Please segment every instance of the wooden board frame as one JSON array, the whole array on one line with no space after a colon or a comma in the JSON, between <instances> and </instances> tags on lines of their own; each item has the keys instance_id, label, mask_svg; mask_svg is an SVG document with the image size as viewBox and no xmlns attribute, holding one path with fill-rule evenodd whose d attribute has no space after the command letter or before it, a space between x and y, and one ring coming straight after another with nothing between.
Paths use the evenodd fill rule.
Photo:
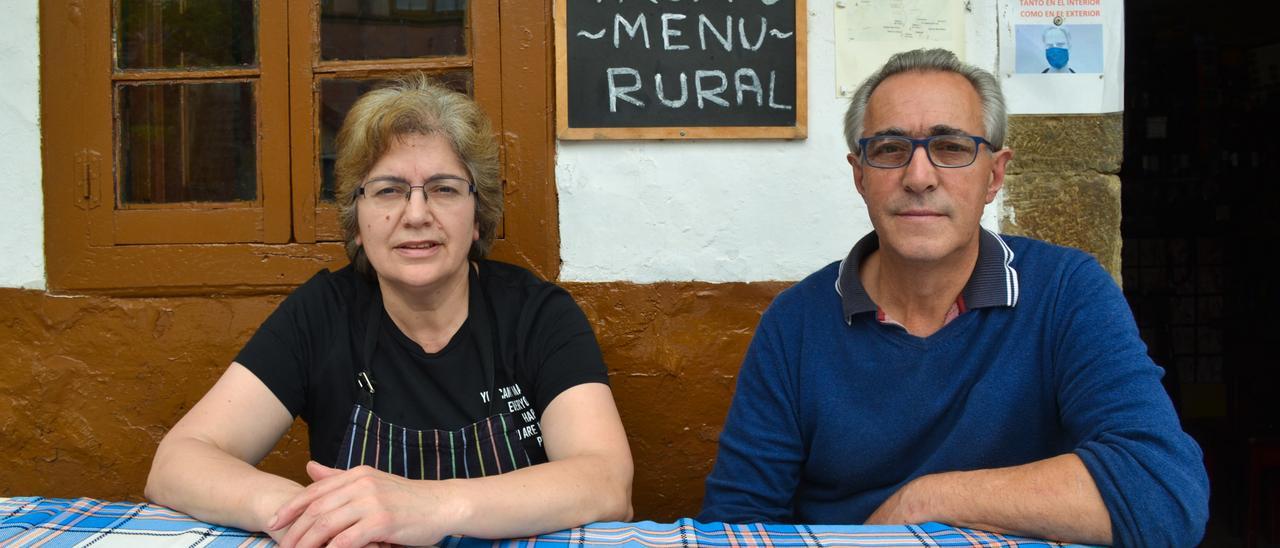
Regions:
<instances>
[{"instance_id":1,"label":"wooden board frame","mask_svg":"<svg viewBox=\"0 0 1280 548\"><path fill-rule=\"evenodd\" d=\"M655 140L662 139L685 140L719 139L807 139L807 0L795 0L796 66L796 122L794 126L695 126L570 128L568 123L567 4L570 0L554 0L553 20L555 41L556 101L556 123L557 137L562 140Z\"/></svg>"}]
</instances>

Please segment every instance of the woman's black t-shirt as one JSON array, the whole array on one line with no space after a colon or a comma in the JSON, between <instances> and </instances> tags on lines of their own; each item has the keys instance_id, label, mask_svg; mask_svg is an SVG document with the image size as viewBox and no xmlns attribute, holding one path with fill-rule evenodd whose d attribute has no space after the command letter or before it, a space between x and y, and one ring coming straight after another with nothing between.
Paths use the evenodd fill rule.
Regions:
<instances>
[{"instance_id":1,"label":"woman's black t-shirt","mask_svg":"<svg viewBox=\"0 0 1280 548\"><path fill-rule=\"evenodd\" d=\"M495 351L495 386L488 387L470 317L440 352L428 353L401 331L383 310L371 372L375 391L373 411L383 420L412 429L454 430L486 418L493 399L493 411L515 416L520 438L534 464L547 461L537 420L551 401L564 390L583 383L607 383L607 372L588 320L567 292L514 265L480 260L477 281L491 310ZM377 286L348 266L335 272L321 271L287 297L256 332L235 359L261 379L294 416L301 416L309 427L311 458L333 467L357 398L356 377L362 367L362 346L371 306L381 307Z\"/></svg>"}]
</instances>

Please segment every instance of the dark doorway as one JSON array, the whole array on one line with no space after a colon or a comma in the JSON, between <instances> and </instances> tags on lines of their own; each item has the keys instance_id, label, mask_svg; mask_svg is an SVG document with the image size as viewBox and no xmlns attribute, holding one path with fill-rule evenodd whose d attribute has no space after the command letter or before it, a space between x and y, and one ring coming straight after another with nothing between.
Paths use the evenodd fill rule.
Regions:
<instances>
[{"instance_id":1,"label":"dark doorway","mask_svg":"<svg viewBox=\"0 0 1280 548\"><path fill-rule=\"evenodd\" d=\"M1152 357L1167 370L1165 382L1186 428L1204 448L1211 481L1210 522L1204 546L1245 546L1251 530L1259 546L1280 544L1280 466L1250 468L1251 460L1280 453L1280 351L1280 282L1274 257L1280 249L1280 191L1280 126L1280 27L1265 17L1249 17L1243 9L1186 0L1126 3L1125 148L1122 175L1123 286Z\"/></svg>"}]
</instances>

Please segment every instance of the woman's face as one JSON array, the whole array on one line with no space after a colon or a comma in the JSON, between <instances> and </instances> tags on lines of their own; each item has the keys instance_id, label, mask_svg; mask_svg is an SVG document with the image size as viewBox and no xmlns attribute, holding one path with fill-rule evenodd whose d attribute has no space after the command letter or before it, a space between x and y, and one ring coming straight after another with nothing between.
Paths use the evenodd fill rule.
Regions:
<instances>
[{"instance_id":1,"label":"woman's face","mask_svg":"<svg viewBox=\"0 0 1280 548\"><path fill-rule=\"evenodd\" d=\"M438 135L406 134L393 139L390 147L373 166L363 183L367 194L356 198L358 233L356 240L363 248L382 285L402 290L443 289L451 282L461 283L467 277L468 253L473 241L479 238L478 224L475 218L475 194L463 189L464 195L452 201L427 199L422 188L410 189L408 201L379 199L367 193L372 184L388 181L403 181L414 187L458 180L470 181L467 170L446 139Z\"/></svg>"}]
</instances>

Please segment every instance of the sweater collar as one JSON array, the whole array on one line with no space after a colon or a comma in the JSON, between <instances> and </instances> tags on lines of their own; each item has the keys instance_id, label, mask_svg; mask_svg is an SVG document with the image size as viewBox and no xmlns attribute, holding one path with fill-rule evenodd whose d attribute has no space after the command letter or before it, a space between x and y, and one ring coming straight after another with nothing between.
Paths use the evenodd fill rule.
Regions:
<instances>
[{"instance_id":1,"label":"sweater collar","mask_svg":"<svg viewBox=\"0 0 1280 548\"><path fill-rule=\"evenodd\" d=\"M985 228L980 228L979 255L974 269L961 294L967 309L1001 306L1012 307L1016 305L1019 293L1018 272L1010 265L1015 255L1002 238ZM834 288L840 297L846 322L851 324L854 314L877 311L877 306L871 299L862 285L858 272L861 262L872 252L879 248L878 235L873 231L857 242L848 255L840 263Z\"/></svg>"}]
</instances>

